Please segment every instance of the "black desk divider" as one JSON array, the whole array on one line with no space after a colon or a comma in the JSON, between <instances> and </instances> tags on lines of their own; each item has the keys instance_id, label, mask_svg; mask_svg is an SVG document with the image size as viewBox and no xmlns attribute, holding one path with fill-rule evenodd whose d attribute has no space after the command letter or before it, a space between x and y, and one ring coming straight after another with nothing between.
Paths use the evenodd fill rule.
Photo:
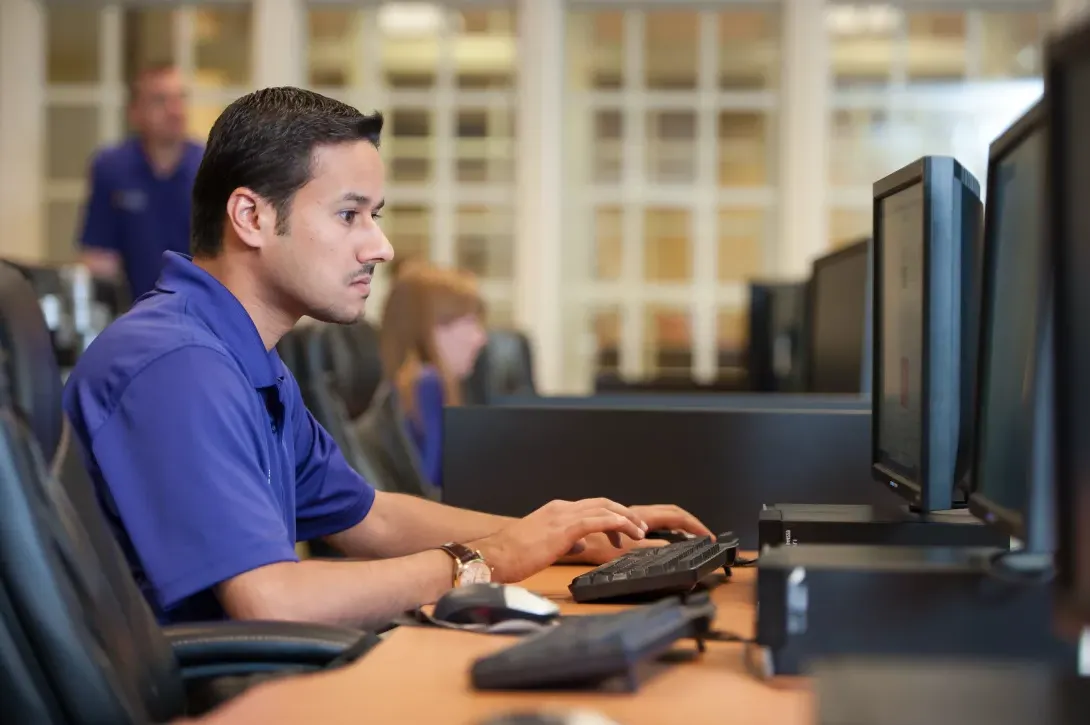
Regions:
<instances>
[{"instance_id":1,"label":"black desk divider","mask_svg":"<svg viewBox=\"0 0 1090 725\"><path fill-rule=\"evenodd\" d=\"M787 409L870 410L869 398L854 394L756 393L666 393L632 392L628 393L599 393L588 396L541 396L525 394L504 396L493 399L489 404L507 407L541 407L630 409L637 408L659 410L686 409L738 410L765 409L783 410Z\"/></svg>"},{"instance_id":2,"label":"black desk divider","mask_svg":"<svg viewBox=\"0 0 1090 725\"><path fill-rule=\"evenodd\" d=\"M775 501L869 505L895 512L901 500L873 483L870 474L870 402L861 399L856 410L805 409L800 407L709 410L675 409L462 406L446 409L443 472L443 502L502 515L523 516L551 500L604 496L626 504L674 503L698 515L713 531L733 531L746 549L755 549L758 542L758 519L762 504Z\"/></svg>"}]
</instances>

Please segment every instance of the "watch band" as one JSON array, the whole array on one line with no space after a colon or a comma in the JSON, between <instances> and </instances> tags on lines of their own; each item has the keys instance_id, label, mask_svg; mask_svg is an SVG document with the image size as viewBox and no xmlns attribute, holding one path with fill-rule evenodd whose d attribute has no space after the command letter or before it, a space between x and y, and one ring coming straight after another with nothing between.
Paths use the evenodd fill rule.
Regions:
<instances>
[{"instance_id":1,"label":"watch band","mask_svg":"<svg viewBox=\"0 0 1090 725\"><path fill-rule=\"evenodd\" d=\"M452 579L452 583L455 587L460 586L463 574L467 566L472 563L478 561L485 564L482 554L462 544L455 542L449 542L439 547L455 560L455 571Z\"/></svg>"}]
</instances>

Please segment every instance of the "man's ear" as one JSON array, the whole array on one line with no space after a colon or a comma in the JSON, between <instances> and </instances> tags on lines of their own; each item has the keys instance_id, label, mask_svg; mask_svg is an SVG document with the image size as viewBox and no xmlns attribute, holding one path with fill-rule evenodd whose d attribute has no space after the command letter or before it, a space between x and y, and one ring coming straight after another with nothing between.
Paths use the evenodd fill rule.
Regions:
<instances>
[{"instance_id":1,"label":"man's ear","mask_svg":"<svg viewBox=\"0 0 1090 725\"><path fill-rule=\"evenodd\" d=\"M275 211L267 201L248 188L242 187L233 191L227 202L227 222L238 238L247 246L255 249L264 247L266 234L275 228Z\"/></svg>"}]
</instances>

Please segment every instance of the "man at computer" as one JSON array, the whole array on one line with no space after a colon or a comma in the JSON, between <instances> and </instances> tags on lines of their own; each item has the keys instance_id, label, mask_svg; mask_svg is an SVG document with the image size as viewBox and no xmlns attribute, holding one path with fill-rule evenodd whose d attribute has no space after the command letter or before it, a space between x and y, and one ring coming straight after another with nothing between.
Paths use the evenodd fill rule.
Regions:
<instances>
[{"instance_id":1,"label":"man at computer","mask_svg":"<svg viewBox=\"0 0 1090 725\"><path fill-rule=\"evenodd\" d=\"M555 501L518 520L452 508L418 498L376 491L349 467L331 438L305 409L297 383L276 354L275 344L303 315L334 323L352 323L362 314L376 264L393 259L393 250L377 223L384 201L384 168L377 149L383 120L317 94L292 87L256 91L230 104L213 126L193 189L191 256L166 251L157 288L96 338L70 374L64 403L106 514L149 603L163 622L232 618L287 619L372 626L438 597L451 587L481 580L516 582L569 555L597 564L642 540L650 528L674 528L705 536L711 533L691 515L674 506L625 507L607 500ZM325 537L352 559L336 561L298 560L295 542Z\"/></svg>"}]
</instances>

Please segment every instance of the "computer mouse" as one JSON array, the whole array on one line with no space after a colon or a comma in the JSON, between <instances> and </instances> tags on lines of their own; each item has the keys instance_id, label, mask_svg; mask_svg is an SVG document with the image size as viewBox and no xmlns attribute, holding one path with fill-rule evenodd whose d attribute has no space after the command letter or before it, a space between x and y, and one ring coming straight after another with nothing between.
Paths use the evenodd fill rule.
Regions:
<instances>
[{"instance_id":1,"label":"computer mouse","mask_svg":"<svg viewBox=\"0 0 1090 725\"><path fill-rule=\"evenodd\" d=\"M506 713L481 722L480 725L620 725L616 721L597 712L585 710L529 711Z\"/></svg>"},{"instance_id":2,"label":"computer mouse","mask_svg":"<svg viewBox=\"0 0 1090 725\"><path fill-rule=\"evenodd\" d=\"M547 623L559 616L559 608L556 603L518 586L492 583L479 583L451 589L437 601L432 615L434 619L451 624L468 624L491 625L512 620L526 620L539 623Z\"/></svg>"}]
</instances>

